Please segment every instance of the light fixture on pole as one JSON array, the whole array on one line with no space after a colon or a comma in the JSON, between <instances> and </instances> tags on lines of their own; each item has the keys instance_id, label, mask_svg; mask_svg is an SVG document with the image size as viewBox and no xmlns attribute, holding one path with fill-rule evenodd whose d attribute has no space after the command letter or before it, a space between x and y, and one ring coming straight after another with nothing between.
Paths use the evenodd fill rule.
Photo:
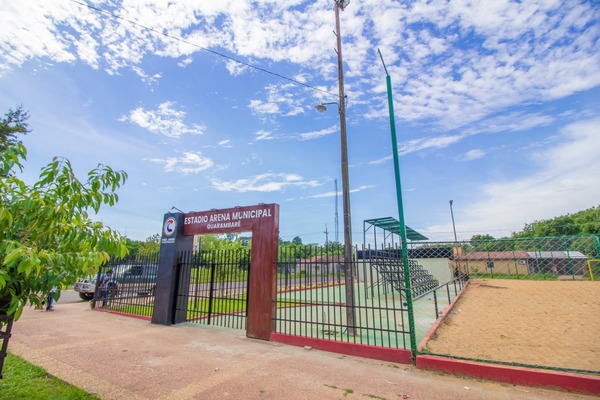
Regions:
<instances>
[{"instance_id":1,"label":"light fixture on pole","mask_svg":"<svg viewBox=\"0 0 600 400\"><path fill-rule=\"evenodd\" d=\"M339 103L335 102L328 102L326 103L321 103L315 106L316 110L320 112L325 112L327 109L326 105L331 105L333 104L338 105L338 112L339 110Z\"/></svg>"},{"instance_id":2,"label":"light fixture on pole","mask_svg":"<svg viewBox=\"0 0 600 400\"><path fill-rule=\"evenodd\" d=\"M339 102L329 103L321 103L315 107L320 113L327 109L326 105L333 104L337 104L339 113L340 123L341 156L342 178L343 221L344 239L344 258L345 274L347 334L354 337L355 331L354 286L354 270L352 253L353 247L351 224L350 194L349 183L347 143L345 103L346 97L344 91L341 34L340 29L339 10L343 10L349 4L350 0L334 0L337 47L338 69Z\"/></svg>"}]
</instances>

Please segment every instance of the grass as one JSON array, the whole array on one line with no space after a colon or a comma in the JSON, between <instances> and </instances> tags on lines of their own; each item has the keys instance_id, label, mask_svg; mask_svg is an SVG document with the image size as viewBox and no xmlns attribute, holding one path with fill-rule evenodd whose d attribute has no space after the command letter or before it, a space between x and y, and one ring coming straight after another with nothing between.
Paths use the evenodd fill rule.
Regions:
<instances>
[{"instance_id":1,"label":"grass","mask_svg":"<svg viewBox=\"0 0 600 400\"><path fill-rule=\"evenodd\" d=\"M521 274L494 274L486 273L470 272L469 274L471 278L486 279L509 279L532 280L558 280L558 275L550 273Z\"/></svg>"},{"instance_id":2,"label":"grass","mask_svg":"<svg viewBox=\"0 0 600 400\"><path fill-rule=\"evenodd\" d=\"M246 311L246 296L240 296L233 298L219 298L215 299L212 305L212 314L222 314L241 313ZM153 313L154 305L122 305L114 304L106 308L112 311L141 316L151 317ZM205 298L189 299L188 304L188 318L196 317L198 313L208 314L209 308L209 300ZM278 300L276 304L278 308L284 307L301 306L306 305L306 302L295 300Z\"/></svg>"},{"instance_id":3,"label":"grass","mask_svg":"<svg viewBox=\"0 0 600 400\"><path fill-rule=\"evenodd\" d=\"M8 353L4 363L3 374L3 379L0 380L0 399L10 400L15 399L46 400L72 400L85 399L100 400L99 397L87 393L83 390L68 384L54 377L48 375L46 371L41 368L29 363L18 356Z\"/></svg>"}]
</instances>

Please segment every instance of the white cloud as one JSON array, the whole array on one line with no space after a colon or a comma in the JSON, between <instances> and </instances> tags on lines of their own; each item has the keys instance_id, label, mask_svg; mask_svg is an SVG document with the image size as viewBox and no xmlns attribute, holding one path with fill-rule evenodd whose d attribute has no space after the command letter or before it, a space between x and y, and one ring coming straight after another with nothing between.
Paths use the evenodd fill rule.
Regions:
<instances>
[{"instance_id":1,"label":"white cloud","mask_svg":"<svg viewBox=\"0 0 600 400\"><path fill-rule=\"evenodd\" d=\"M256 115L268 115L293 116L301 114L304 112L303 107L300 105L303 100L299 95L296 86L287 82L285 83L273 84L269 85L265 88L266 94L266 100L258 100L256 99L250 100L249 107Z\"/></svg>"},{"instance_id":2,"label":"white cloud","mask_svg":"<svg viewBox=\"0 0 600 400\"><path fill-rule=\"evenodd\" d=\"M271 131L260 130L256 132L255 132L254 136L256 141L269 140L275 139Z\"/></svg>"},{"instance_id":3,"label":"white cloud","mask_svg":"<svg viewBox=\"0 0 600 400\"><path fill-rule=\"evenodd\" d=\"M341 15L348 90L355 104L368 104L367 115L385 117L386 111L372 95L385 92L380 63L373 49L382 48L393 82L398 117L407 120L433 119L443 128L456 128L481 119L512 106L530 102L561 98L600 85L600 12L593 2L537 1L519 2L513 1L431 2L424 0L409 2L367 0L350 4ZM325 1L247 2L225 0L210 5L205 2L124 1L120 3L97 2L98 7L121 18L116 18L66 0L44 2L30 1L9 2L0 11L0 26L11 26L0 33L0 75L28 60L45 58L58 62L80 61L112 73L139 64L148 55L185 59L179 64L186 66L192 53L224 48L226 66L234 77L249 69L231 59L254 60L261 68L270 69L263 61L284 61L303 67L296 79L311 83L306 77L319 76L333 83L336 79L336 64L333 50L331 4ZM254 99L248 105L258 115L297 115L302 113L302 100L282 93L279 87L267 87L265 99Z\"/></svg>"},{"instance_id":4,"label":"white cloud","mask_svg":"<svg viewBox=\"0 0 600 400\"><path fill-rule=\"evenodd\" d=\"M486 154L486 152L480 149L474 149L468 151L459 157L458 156L458 160L463 161L470 161L483 158Z\"/></svg>"},{"instance_id":5,"label":"white cloud","mask_svg":"<svg viewBox=\"0 0 600 400\"><path fill-rule=\"evenodd\" d=\"M143 83L150 85L152 84L156 84L161 77L162 77L162 73L157 73L153 75L149 75L140 68L136 66L133 66L132 69L141 79Z\"/></svg>"},{"instance_id":6,"label":"white cloud","mask_svg":"<svg viewBox=\"0 0 600 400\"><path fill-rule=\"evenodd\" d=\"M90 17L90 13L75 6L70 2L65 0L52 2L35 2L31 1L11 2L4 3L0 10L0 25L11 29L2 29L0 33L0 73L9 71L11 68L20 66L29 59L47 57L51 60L59 62L73 62L76 58L75 54L76 50L70 47L70 40L63 39L59 34L57 24L62 22L78 13L82 25ZM79 44L81 53L85 55L84 61L88 62L92 67L97 67L96 58L84 49L85 46L83 42Z\"/></svg>"},{"instance_id":7,"label":"white cloud","mask_svg":"<svg viewBox=\"0 0 600 400\"><path fill-rule=\"evenodd\" d=\"M249 108L256 114L279 114L280 110L278 105L274 103L270 103L259 100L251 100L249 104Z\"/></svg>"},{"instance_id":8,"label":"white cloud","mask_svg":"<svg viewBox=\"0 0 600 400\"><path fill-rule=\"evenodd\" d=\"M398 151L399 155L406 155L432 149L442 149L458 143L468 135L462 134L457 134L455 135L444 135L435 137L411 140L400 143ZM393 154L388 155L375 160L370 161L366 164L375 165L383 164L392 160L393 160Z\"/></svg>"},{"instance_id":9,"label":"white cloud","mask_svg":"<svg viewBox=\"0 0 600 400\"><path fill-rule=\"evenodd\" d=\"M159 164L164 165L164 170L167 172L176 172L185 175L196 174L204 171L214 166L214 162L209 158L205 157L199 152L186 152L180 157L171 157L163 159L158 158L148 159L146 160Z\"/></svg>"},{"instance_id":10,"label":"white cloud","mask_svg":"<svg viewBox=\"0 0 600 400\"><path fill-rule=\"evenodd\" d=\"M457 231L468 232L459 239L467 239L476 233L489 233L489 227L498 227L504 230L505 235L509 235L512 230L521 230L525 223L546 219L596 206L600 197L600 158L597 154L600 150L600 117L571 124L560 130L560 141L552 147L538 150L532 157L536 162L537 168L533 173L510 180L482 184L477 190L484 195L482 199L469 204L469 209L461 213L459 201L455 202L455 213L463 215L456 221ZM449 226L436 226L427 228L430 231L447 231Z\"/></svg>"},{"instance_id":11,"label":"white cloud","mask_svg":"<svg viewBox=\"0 0 600 400\"><path fill-rule=\"evenodd\" d=\"M301 197L304 198L327 198L331 197L340 196L341 192L336 193L335 191L330 191L332 192L327 192L319 194L308 196ZM371 189L377 187L374 185L363 185L357 188L351 189L350 188L350 193L357 193L362 191Z\"/></svg>"},{"instance_id":12,"label":"white cloud","mask_svg":"<svg viewBox=\"0 0 600 400\"><path fill-rule=\"evenodd\" d=\"M509 112L504 114L486 118L461 130L464 134L469 135L480 133L503 132L508 132L525 131L537 127L550 125L556 121L556 117L549 115L545 115L537 113L513 112Z\"/></svg>"},{"instance_id":13,"label":"white cloud","mask_svg":"<svg viewBox=\"0 0 600 400\"><path fill-rule=\"evenodd\" d=\"M301 141L302 140L311 140L330 135L339 132L339 127L337 126L332 126L328 128L327 128L317 131L303 133L299 135Z\"/></svg>"},{"instance_id":14,"label":"white cloud","mask_svg":"<svg viewBox=\"0 0 600 400\"><path fill-rule=\"evenodd\" d=\"M456 135L445 135L431 138L421 139L416 139L405 142L400 144L399 149L399 154L404 155L430 149L439 149L447 147L451 145L460 141L464 137L461 133Z\"/></svg>"},{"instance_id":15,"label":"white cloud","mask_svg":"<svg viewBox=\"0 0 600 400\"><path fill-rule=\"evenodd\" d=\"M177 65L183 68L185 68L193 62L193 59L190 57L186 57L177 63Z\"/></svg>"},{"instance_id":16,"label":"white cloud","mask_svg":"<svg viewBox=\"0 0 600 400\"><path fill-rule=\"evenodd\" d=\"M199 124L194 124L187 126L183 121L186 116L185 111L177 111L172 107L176 104L172 102L164 102L158 106L157 110L145 110L141 107L134 109L127 115L122 116L119 120L126 121L139 126L153 133L162 135L172 138L178 138L184 135L198 135L204 133L205 127Z\"/></svg>"},{"instance_id":17,"label":"white cloud","mask_svg":"<svg viewBox=\"0 0 600 400\"><path fill-rule=\"evenodd\" d=\"M274 192L283 191L288 187L314 187L320 185L319 181L311 180L306 180L301 176L295 174L275 173L265 173L249 178L241 179L231 182L213 180L212 186L217 190L222 191L249 192Z\"/></svg>"},{"instance_id":18,"label":"white cloud","mask_svg":"<svg viewBox=\"0 0 600 400\"><path fill-rule=\"evenodd\" d=\"M399 117L410 120L434 119L444 128L456 128L518 104L561 98L600 85L600 56L598 10L589 3L548 1L544 2L527 2L497 1L492 4L484 1L466 2L428 3L418 1L408 5L398 3L382 6L401 23L376 26L384 53L394 61L389 68L394 84L395 99ZM376 6L368 11L376 21L375 13L381 10ZM375 114L383 117L387 110L382 108ZM402 32L401 40L397 40L398 32ZM385 91L381 85L376 90ZM407 26L402 22L415 24Z\"/></svg>"},{"instance_id":19,"label":"white cloud","mask_svg":"<svg viewBox=\"0 0 600 400\"><path fill-rule=\"evenodd\" d=\"M239 76L250 70L250 68L249 67L238 62L233 60L227 60L226 65L226 67L230 75L236 77L234 76Z\"/></svg>"},{"instance_id":20,"label":"white cloud","mask_svg":"<svg viewBox=\"0 0 600 400\"><path fill-rule=\"evenodd\" d=\"M383 164L392 160L393 160L393 154L388 155L390 156L386 156L376 160L369 161L368 164L371 165L376 165Z\"/></svg>"}]
</instances>

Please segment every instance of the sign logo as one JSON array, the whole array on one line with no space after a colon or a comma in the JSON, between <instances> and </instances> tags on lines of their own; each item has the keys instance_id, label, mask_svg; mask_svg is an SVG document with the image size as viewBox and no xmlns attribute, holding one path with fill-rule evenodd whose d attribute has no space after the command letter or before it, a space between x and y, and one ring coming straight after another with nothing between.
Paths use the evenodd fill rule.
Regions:
<instances>
[{"instance_id":1,"label":"sign logo","mask_svg":"<svg viewBox=\"0 0 600 400\"><path fill-rule=\"evenodd\" d=\"M176 219L172 217L168 217L165 222L163 229L164 235L168 237L173 235L175 233L177 225Z\"/></svg>"}]
</instances>

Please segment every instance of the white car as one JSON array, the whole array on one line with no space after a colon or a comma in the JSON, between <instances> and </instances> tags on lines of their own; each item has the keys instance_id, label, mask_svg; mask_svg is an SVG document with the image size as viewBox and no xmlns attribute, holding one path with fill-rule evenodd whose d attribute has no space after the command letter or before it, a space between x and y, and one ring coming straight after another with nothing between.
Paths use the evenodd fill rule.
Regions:
<instances>
[{"instance_id":1,"label":"white car","mask_svg":"<svg viewBox=\"0 0 600 400\"><path fill-rule=\"evenodd\" d=\"M80 294L78 295L82 300L89 301L93 299L96 286L96 276L88 276L82 280L75 283L73 289Z\"/></svg>"}]
</instances>

